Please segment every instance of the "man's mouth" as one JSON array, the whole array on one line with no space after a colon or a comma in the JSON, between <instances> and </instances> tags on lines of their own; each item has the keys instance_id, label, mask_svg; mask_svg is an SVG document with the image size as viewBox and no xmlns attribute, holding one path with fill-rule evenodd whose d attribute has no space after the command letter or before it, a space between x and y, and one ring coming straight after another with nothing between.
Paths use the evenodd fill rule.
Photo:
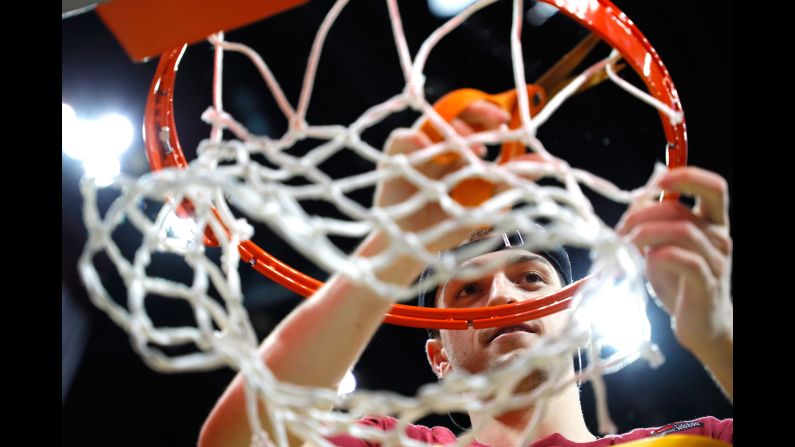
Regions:
<instances>
[{"instance_id":1,"label":"man's mouth","mask_svg":"<svg viewBox=\"0 0 795 447\"><path fill-rule=\"evenodd\" d=\"M530 323L525 323L497 328L493 332L488 339L489 344L502 335L517 332L522 332L538 334L541 332L541 327L539 323L535 322L528 322Z\"/></svg>"}]
</instances>

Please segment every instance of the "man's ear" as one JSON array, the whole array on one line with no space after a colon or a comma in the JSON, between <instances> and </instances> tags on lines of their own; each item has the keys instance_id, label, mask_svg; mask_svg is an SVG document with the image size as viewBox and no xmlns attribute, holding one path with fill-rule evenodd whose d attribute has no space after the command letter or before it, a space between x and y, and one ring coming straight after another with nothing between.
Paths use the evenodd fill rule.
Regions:
<instances>
[{"instance_id":1,"label":"man's ear","mask_svg":"<svg viewBox=\"0 0 795 447\"><path fill-rule=\"evenodd\" d=\"M426 341L426 352L427 358L432 369L438 378L442 378L452 370L446 351L441 342L438 338L431 338Z\"/></svg>"}]
</instances>

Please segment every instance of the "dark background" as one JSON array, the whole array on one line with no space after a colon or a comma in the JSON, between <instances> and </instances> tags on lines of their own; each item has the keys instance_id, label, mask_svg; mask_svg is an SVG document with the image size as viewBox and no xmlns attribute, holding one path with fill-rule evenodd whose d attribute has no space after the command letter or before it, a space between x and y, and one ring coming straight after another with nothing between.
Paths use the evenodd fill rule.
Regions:
<instances>
[{"instance_id":1,"label":"dark background","mask_svg":"<svg viewBox=\"0 0 795 447\"><path fill-rule=\"evenodd\" d=\"M202 422L234 373L229 370L174 375L158 374L147 368L131 348L126 334L90 304L76 271L76 262L85 240L78 186L81 164L65 156L62 160L62 324L62 416L64 445L192 445ZM664 60L678 90L686 114L691 163L723 174L732 186L734 145L733 4L681 0L665 2L621 1L616 4L637 24ZM539 133L548 150L626 188L640 186L648 177L655 161L662 161L664 141L656 112L607 83L570 100ZM349 123L367 108L399 92L403 84L383 2L354 0L340 17L325 46L308 120L315 124ZM657 371L641 361L606 379L611 413L621 431L707 415L732 417L732 408L694 358L675 343L665 314L651 307L652 336L668 359ZM81 118L112 111L127 115L139 129L156 61L133 64L93 11L62 20L62 100L73 106ZM494 92L512 87L509 59L510 2L500 2L475 17L433 52L427 70L427 94L432 101L451 89L468 86ZM290 101L296 101L311 40L331 2L317 0L262 23L226 34L228 40L242 41L258 50L280 81ZM360 389L389 389L412 395L421 384L434 380L423 355L424 331L384 325L355 369ZM198 142L209 135L209 127L198 118L211 103L211 45L202 42L189 48L181 65L175 98L177 126L189 159ZM286 125L254 69L240 55L226 53L224 105L252 131L276 137ZM587 33L559 13L539 27L526 26L523 39L528 80L533 80ZM244 268L242 278L251 319L263 338L301 299ZM430 14L424 1L402 1L400 6L411 52L416 52L423 39L443 21ZM326 277L263 228L258 230L258 240L268 240L267 250L319 278ZM139 133L123 161L123 170L135 176L148 171ZM415 115L402 113L364 135L375 145L384 140L391 128L411 123ZM156 305L149 311L162 322L179 322L185 309ZM598 214L610 225L616 222L624 208L597 199ZM582 403L591 430L596 431L592 390L585 384ZM445 415L424 422L452 426ZM339 161L339 169L357 169L356 162ZM582 275L587 267L583 259L575 268ZM118 281L108 272L111 290Z\"/></svg>"}]
</instances>

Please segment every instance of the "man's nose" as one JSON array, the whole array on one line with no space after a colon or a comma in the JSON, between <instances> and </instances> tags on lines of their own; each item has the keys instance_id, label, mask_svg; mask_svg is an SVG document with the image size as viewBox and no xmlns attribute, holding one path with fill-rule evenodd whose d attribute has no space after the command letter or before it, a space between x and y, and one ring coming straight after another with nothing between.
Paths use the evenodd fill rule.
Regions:
<instances>
[{"instance_id":1,"label":"man's nose","mask_svg":"<svg viewBox=\"0 0 795 447\"><path fill-rule=\"evenodd\" d=\"M488 306L493 306L513 303L518 301L517 291L514 285L506 276L503 272L498 272L493 277L490 285L489 294Z\"/></svg>"}]
</instances>

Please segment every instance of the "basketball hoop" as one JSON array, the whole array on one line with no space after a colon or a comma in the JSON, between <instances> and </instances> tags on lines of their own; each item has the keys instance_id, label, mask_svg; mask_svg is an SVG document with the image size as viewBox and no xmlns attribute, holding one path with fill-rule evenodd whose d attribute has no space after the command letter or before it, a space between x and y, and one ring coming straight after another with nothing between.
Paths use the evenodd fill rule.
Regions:
<instances>
[{"instance_id":1,"label":"basketball hoop","mask_svg":"<svg viewBox=\"0 0 795 447\"><path fill-rule=\"evenodd\" d=\"M593 247L596 254L592 275L542 299L485 308L431 309L395 303L385 319L387 323L430 329L458 329L498 327L538 318L572 307L576 312L602 284L626 283L633 290L644 283L638 253L598 219L579 185L620 203L657 194L657 171L645 186L629 192L553 156L536 137L537 130L571 96L606 78L659 111L666 141L666 161L669 168L684 166L688 155L685 124L678 94L659 56L635 25L609 1L547 1L614 48L611 54L572 78L567 77L598 40L591 36L533 85L525 80L521 38L523 1L514 0L510 50L515 88L495 95L470 88L452 92L431 105L424 96L424 65L436 44L465 20L496 0L479 0L429 35L413 59L406 43L396 0L386 0L406 88L383 102L370 107L350 125L315 126L306 121L317 67L326 36L348 0L337 0L321 24L310 53L299 99L293 106L260 56L244 45L225 41L222 32L209 38L216 50L215 103L202 117L213 126L210 138L201 143L197 160L187 163L174 120L173 97L176 72L186 44L162 54L149 94L144 127L147 154L153 173L140 179L122 179L117 182L121 195L103 216L96 204L96 186L88 179L81 184L85 201L84 216L90 237L80 261L80 272L95 304L132 335L134 346L150 366L162 371L201 370L228 364L246 376L249 418L256 439L272 442L259 424L257 399L262 400L277 426L277 443L285 446L287 430L319 444L328 433L358 433L354 418L365 413L393 413L409 423L430 412L468 410L489 401L492 413L530 402L543 402L567 384L553 380L526 396L511 396L509 390L529 370L544 362L560 365L589 337L582 324L572 324L559 339L546 341L506 368L478 376L456 375L425 389L414 399L354 392L340 400L330 390L302 388L278 382L257 357L257 341L243 305L238 265L241 261L295 293L310 297L322 283L286 264L251 241L253 227L233 214L227 200L252 219L265 223L296 250L330 273L340 274L374 291L374 300L406 301L416 296L418 289L380 281L375 273L397 257L408 255L434 269L425 286L440 283L459 267L452 259L427 250L427 246L449 232L474 225L491 226L497 231L521 230L539 249L564 244ZM224 110L219 97L223 50L244 53L257 68L289 124L288 132L276 139L255 136ZM364 142L360 134L389 115L411 109L424 115L418 125L434 143L409 155L388 155ZM497 104L512 116L507 127L463 137L448 123L476 100ZM195 313L196 327L158 328L151 322L143 303L148 293L188 301ZM641 356L658 363L660 354L648 342L635 353L599 361L598 342L590 350L594 363L576 379L594 379L601 428L610 432L600 375ZM398 176L411 182L418 191L402 204L366 208L345 194ZM180 253L195 273L190 286L147 274L152 255L159 252ZM330 241L331 236L363 238L377 229L387 236L389 247L369 259L353 258ZM112 301L93 264L94 256L105 251L128 287L127 308ZM378 167L374 171L336 179L317 167L325 160L344 150ZM162 242L163 225L173 213L193 219L201 231L189 245L178 249ZM431 203L438 204L450 218L418 232L402 231L394 221ZM124 258L111 236L122 220L130 222L144 235L133 259ZM462 168L440 179L430 179L418 172L415 165L432 160L443 164L452 158L467 161ZM348 219L310 215L299 202L312 199L334 204ZM473 143L503 145L496 163L479 160L467 148ZM643 93L617 76L621 58L642 78L649 93ZM175 346L191 342L203 352L171 357L154 346ZM136 206L142 200L166 201L153 221ZM295 143L311 138L322 142L300 157L289 152ZM311 410L320 403L332 403L350 412L345 415ZM406 443L406 438L366 432L386 445ZM221 247L221 262L209 261L204 244ZM540 186L532 179L546 177L558 181L563 187ZM209 296L210 284L221 294L225 308ZM542 235L536 228L539 218L553 222ZM530 149L541 161L515 160ZM462 268L463 274L476 274L494 266ZM310 184L289 186L288 181L300 175ZM268 166L253 162L253 154L266 158ZM238 139L223 141L225 128Z\"/></svg>"}]
</instances>

